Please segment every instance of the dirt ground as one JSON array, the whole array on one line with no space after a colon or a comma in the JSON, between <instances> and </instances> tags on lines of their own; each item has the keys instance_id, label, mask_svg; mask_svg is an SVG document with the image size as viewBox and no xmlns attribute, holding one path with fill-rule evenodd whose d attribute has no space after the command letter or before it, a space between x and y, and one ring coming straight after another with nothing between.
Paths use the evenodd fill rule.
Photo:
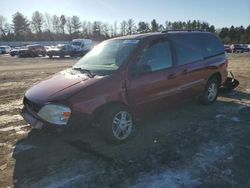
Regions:
<instances>
[{"instance_id":1,"label":"dirt ground","mask_svg":"<svg viewBox=\"0 0 250 188\"><path fill-rule=\"evenodd\" d=\"M0 55L0 187L132 187L136 188L145 187L227 187L250 187L250 54L229 54L229 69L233 71L236 77L240 82L240 86L234 91L226 93L222 92L216 103L210 106L202 106L194 99L165 112L161 112L138 123L137 135L127 142L119 146L109 145L103 142L95 128L88 127L75 131L71 131L60 134L56 134L35 130L31 130L19 114L19 110L22 106L22 98L25 90L38 81L50 75L73 65L78 60L69 58L61 59L35 58L16 58L5 55Z\"/></svg>"}]
</instances>

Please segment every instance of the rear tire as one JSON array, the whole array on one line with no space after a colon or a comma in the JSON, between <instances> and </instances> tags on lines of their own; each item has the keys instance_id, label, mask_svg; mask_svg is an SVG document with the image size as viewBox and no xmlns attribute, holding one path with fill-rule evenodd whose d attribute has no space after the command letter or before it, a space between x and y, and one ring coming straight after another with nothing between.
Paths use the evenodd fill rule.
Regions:
<instances>
[{"instance_id":1,"label":"rear tire","mask_svg":"<svg viewBox=\"0 0 250 188\"><path fill-rule=\"evenodd\" d=\"M120 144L129 139L135 132L135 127L133 118L127 107L120 105L115 105L110 107L102 113L99 122L101 126L102 134L104 133L104 137L107 142L109 143L116 144Z\"/></svg>"},{"instance_id":2,"label":"rear tire","mask_svg":"<svg viewBox=\"0 0 250 188\"><path fill-rule=\"evenodd\" d=\"M203 93L200 97L200 102L205 105L209 105L214 103L216 100L218 95L219 87L219 79L217 77L213 77L209 79L206 85L205 89Z\"/></svg>"}]
</instances>

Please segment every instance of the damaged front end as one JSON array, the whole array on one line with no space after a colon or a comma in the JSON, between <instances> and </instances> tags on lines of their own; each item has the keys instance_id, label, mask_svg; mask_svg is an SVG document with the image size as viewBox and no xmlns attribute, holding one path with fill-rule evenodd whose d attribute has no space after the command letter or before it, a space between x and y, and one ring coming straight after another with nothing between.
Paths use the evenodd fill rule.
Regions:
<instances>
[{"instance_id":1,"label":"damaged front end","mask_svg":"<svg viewBox=\"0 0 250 188\"><path fill-rule=\"evenodd\" d=\"M230 72L231 77L228 77L227 79L223 84L221 88L221 89L226 91L230 91L234 89L239 85L239 81L236 79L235 78L232 72L230 70L229 74Z\"/></svg>"}]
</instances>

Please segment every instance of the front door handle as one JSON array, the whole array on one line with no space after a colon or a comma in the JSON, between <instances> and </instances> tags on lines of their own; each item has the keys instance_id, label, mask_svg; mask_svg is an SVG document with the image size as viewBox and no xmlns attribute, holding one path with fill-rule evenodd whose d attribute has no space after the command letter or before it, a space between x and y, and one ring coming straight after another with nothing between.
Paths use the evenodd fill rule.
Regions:
<instances>
[{"instance_id":1,"label":"front door handle","mask_svg":"<svg viewBox=\"0 0 250 188\"><path fill-rule=\"evenodd\" d=\"M187 74L188 73L188 69L184 69L183 71L182 69L182 74Z\"/></svg>"},{"instance_id":2,"label":"front door handle","mask_svg":"<svg viewBox=\"0 0 250 188\"><path fill-rule=\"evenodd\" d=\"M173 73L171 75L170 73L167 77L167 79L173 79L177 76Z\"/></svg>"}]
</instances>

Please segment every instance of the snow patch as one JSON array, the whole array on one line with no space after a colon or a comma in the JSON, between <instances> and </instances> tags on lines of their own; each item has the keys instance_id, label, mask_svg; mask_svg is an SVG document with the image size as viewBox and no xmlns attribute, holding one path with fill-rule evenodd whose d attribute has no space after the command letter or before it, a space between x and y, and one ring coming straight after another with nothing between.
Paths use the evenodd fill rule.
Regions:
<instances>
[{"instance_id":1,"label":"snow patch","mask_svg":"<svg viewBox=\"0 0 250 188\"><path fill-rule=\"evenodd\" d=\"M22 152L36 148L36 147L32 145L26 144L20 143L22 144L17 144L15 147L13 155L16 155Z\"/></svg>"},{"instance_id":2,"label":"snow patch","mask_svg":"<svg viewBox=\"0 0 250 188\"><path fill-rule=\"evenodd\" d=\"M233 117L230 119L234 122L240 122L241 120L237 117Z\"/></svg>"},{"instance_id":3,"label":"snow patch","mask_svg":"<svg viewBox=\"0 0 250 188\"><path fill-rule=\"evenodd\" d=\"M3 128L0 128L0 132L6 132L14 130L17 132L22 130L21 129L25 127L29 127L29 125L23 125L19 126L11 126Z\"/></svg>"},{"instance_id":4,"label":"snow patch","mask_svg":"<svg viewBox=\"0 0 250 188\"><path fill-rule=\"evenodd\" d=\"M23 120L22 116L20 115L3 115L1 116L0 117L0 125L5 125L9 123L18 121Z\"/></svg>"},{"instance_id":5,"label":"snow patch","mask_svg":"<svg viewBox=\"0 0 250 188\"><path fill-rule=\"evenodd\" d=\"M10 111L14 109L17 109L22 107L22 100L18 99L20 100L15 100L9 103L5 104L0 104L0 112L6 111Z\"/></svg>"},{"instance_id":6,"label":"snow patch","mask_svg":"<svg viewBox=\"0 0 250 188\"><path fill-rule=\"evenodd\" d=\"M143 175L137 179L136 184L132 185L131 188L163 188L168 187L172 188L183 187L196 187L202 185L202 180L199 178L201 174L205 172L215 164L219 159L224 158L228 151L228 146L219 146L215 143L211 143L202 145L200 150L194 156L191 160L188 160L188 164L186 164L182 167L178 167L182 170L171 169L163 170L160 174L155 174L151 173ZM229 175L229 169L227 173Z\"/></svg>"},{"instance_id":7,"label":"snow patch","mask_svg":"<svg viewBox=\"0 0 250 188\"><path fill-rule=\"evenodd\" d=\"M100 169L91 161L85 160L74 160L70 162L61 166L61 168L56 169L53 173L43 177L35 181L32 179L29 183L29 181L25 183L24 187L44 187L48 188L61 187L85 187L87 186L83 186L90 180L91 177L97 176L96 175L101 173ZM78 186L74 186L75 184L79 184Z\"/></svg>"},{"instance_id":8,"label":"snow patch","mask_svg":"<svg viewBox=\"0 0 250 188\"><path fill-rule=\"evenodd\" d=\"M225 118L227 116L224 114L218 114L214 117L217 119L221 118Z\"/></svg>"},{"instance_id":9,"label":"snow patch","mask_svg":"<svg viewBox=\"0 0 250 188\"><path fill-rule=\"evenodd\" d=\"M173 170L169 170L157 175L147 176L149 175L143 176L139 179L139 183L135 185L131 186L131 188L163 188L168 187L172 188L187 187L193 187L201 185L198 179L193 179L189 172L185 170L181 170L177 171Z\"/></svg>"},{"instance_id":10,"label":"snow patch","mask_svg":"<svg viewBox=\"0 0 250 188\"><path fill-rule=\"evenodd\" d=\"M61 179L54 181L50 184L46 186L45 187L45 188L49 188L62 187L66 186L66 185L71 183L72 182L77 181L79 179L83 177L83 175L75 175L77 176L70 177L63 179Z\"/></svg>"}]
</instances>

